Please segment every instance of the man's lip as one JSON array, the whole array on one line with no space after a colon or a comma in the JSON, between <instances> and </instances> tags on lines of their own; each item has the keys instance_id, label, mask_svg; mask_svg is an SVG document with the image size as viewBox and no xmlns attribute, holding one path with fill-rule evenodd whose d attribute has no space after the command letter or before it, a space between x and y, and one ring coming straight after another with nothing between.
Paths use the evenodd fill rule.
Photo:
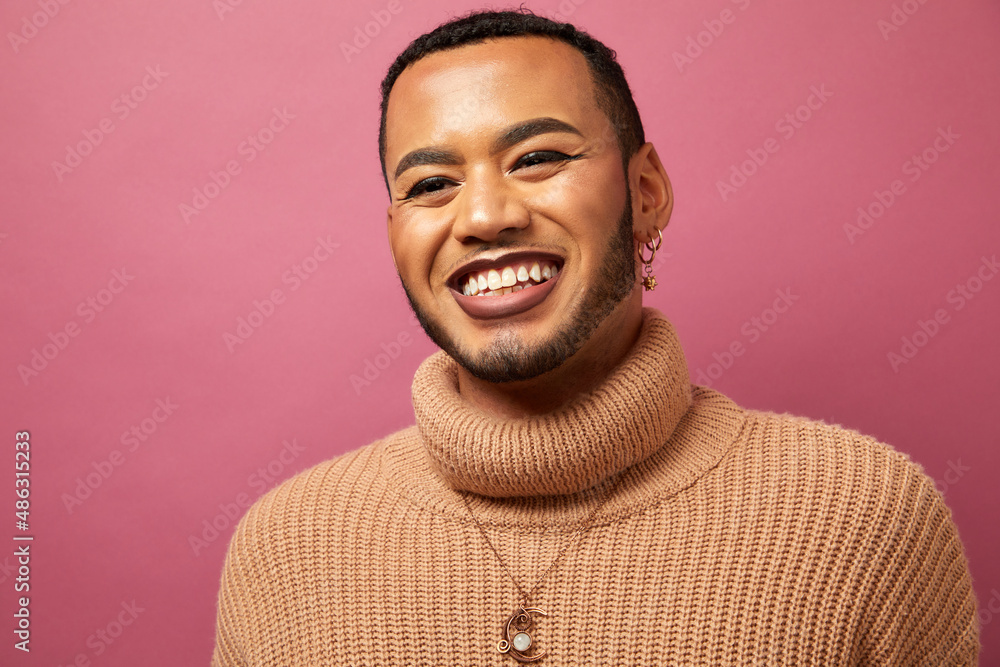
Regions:
<instances>
[{"instance_id":1,"label":"man's lip","mask_svg":"<svg viewBox=\"0 0 1000 667\"><path fill-rule=\"evenodd\" d=\"M481 257L463 265L452 273L448 280L448 284L452 289L461 293L461 282L469 273L490 269L497 269L507 266L522 264L538 261L546 261L551 262L561 269L563 264L563 259L557 255L545 252L525 250L491 257Z\"/></svg>"},{"instance_id":2,"label":"man's lip","mask_svg":"<svg viewBox=\"0 0 1000 667\"><path fill-rule=\"evenodd\" d=\"M519 314L533 308L545 299L563 274L559 274L535 286L505 295L483 296L467 296L454 289L451 290L453 297L466 314L476 319L496 319Z\"/></svg>"}]
</instances>

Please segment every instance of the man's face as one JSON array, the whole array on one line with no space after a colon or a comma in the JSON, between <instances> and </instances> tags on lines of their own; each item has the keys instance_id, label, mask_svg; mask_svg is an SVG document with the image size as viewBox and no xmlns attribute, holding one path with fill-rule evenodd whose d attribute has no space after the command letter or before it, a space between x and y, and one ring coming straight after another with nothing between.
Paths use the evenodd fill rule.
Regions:
<instances>
[{"instance_id":1,"label":"man's face","mask_svg":"<svg viewBox=\"0 0 1000 667\"><path fill-rule=\"evenodd\" d=\"M608 317L635 288L630 194L611 124L596 103L592 79L583 55L562 42L538 37L500 39L433 54L416 62L399 77L390 96L386 121L386 164L392 200L388 213L389 240L400 277L415 313L432 339L472 374L490 382L525 380L554 369L601 335L613 335Z\"/></svg>"}]
</instances>

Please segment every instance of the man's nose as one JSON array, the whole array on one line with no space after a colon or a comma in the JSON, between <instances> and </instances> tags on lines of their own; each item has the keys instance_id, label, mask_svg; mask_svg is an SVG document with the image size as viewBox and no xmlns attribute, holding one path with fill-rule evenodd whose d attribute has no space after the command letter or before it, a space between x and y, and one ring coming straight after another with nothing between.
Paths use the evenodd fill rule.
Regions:
<instances>
[{"instance_id":1,"label":"man's nose","mask_svg":"<svg viewBox=\"0 0 1000 667\"><path fill-rule=\"evenodd\" d=\"M480 173L468 175L459 195L460 205L453 229L454 237L462 243L478 242L495 242L504 231L523 229L529 224L529 215L523 203L505 182L502 174L488 174Z\"/></svg>"}]
</instances>

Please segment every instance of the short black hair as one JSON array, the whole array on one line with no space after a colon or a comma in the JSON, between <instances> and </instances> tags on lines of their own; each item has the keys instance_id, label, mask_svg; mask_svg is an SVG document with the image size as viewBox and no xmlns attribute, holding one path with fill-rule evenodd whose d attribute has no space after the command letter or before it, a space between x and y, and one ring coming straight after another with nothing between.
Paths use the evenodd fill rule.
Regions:
<instances>
[{"instance_id":1,"label":"short black hair","mask_svg":"<svg viewBox=\"0 0 1000 667\"><path fill-rule=\"evenodd\" d=\"M386 143L386 120L389 95L397 79L409 65L430 54L484 41L494 38L529 36L543 36L563 41L581 52L586 59L595 85L596 102L613 127L626 175L629 160L645 142L641 119L625 76L614 51L587 33L568 23L561 23L536 15L522 6L515 10L473 12L452 20L417 38L398 56L389 68L381 84L381 115L379 131L379 153L383 176L388 190L388 181L385 163Z\"/></svg>"}]
</instances>

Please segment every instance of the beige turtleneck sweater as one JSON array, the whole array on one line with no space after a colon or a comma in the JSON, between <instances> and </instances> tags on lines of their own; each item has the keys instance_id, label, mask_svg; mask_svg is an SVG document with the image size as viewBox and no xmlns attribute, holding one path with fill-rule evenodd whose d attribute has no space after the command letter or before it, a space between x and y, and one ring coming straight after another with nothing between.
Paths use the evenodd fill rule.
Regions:
<instances>
[{"instance_id":1,"label":"beige turtleneck sweater","mask_svg":"<svg viewBox=\"0 0 1000 667\"><path fill-rule=\"evenodd\" d=\"M441 352L427 359L412 384L417 425L307 470L264 495L244 516L231 542L222 578L213 666L397 665L515 665L513 658L496 650L503 625L519 603L519 594L463 505L464 494L507 567L525 591L532 588L593 509L614 489L592 525L544 578L530 603L548 614L536 618L531 651L547 651L539 665L976 665L979 643L975 600L964 552L949 511L927 476L905 456L864 435L819 422L742 409L718 392L692 385L673 326L657 312L646 308L641 336L627 358L600 387L552 414L516 420L495 420L464 401L458 392L456 363Z\"/></svg>"}]
</instances>

